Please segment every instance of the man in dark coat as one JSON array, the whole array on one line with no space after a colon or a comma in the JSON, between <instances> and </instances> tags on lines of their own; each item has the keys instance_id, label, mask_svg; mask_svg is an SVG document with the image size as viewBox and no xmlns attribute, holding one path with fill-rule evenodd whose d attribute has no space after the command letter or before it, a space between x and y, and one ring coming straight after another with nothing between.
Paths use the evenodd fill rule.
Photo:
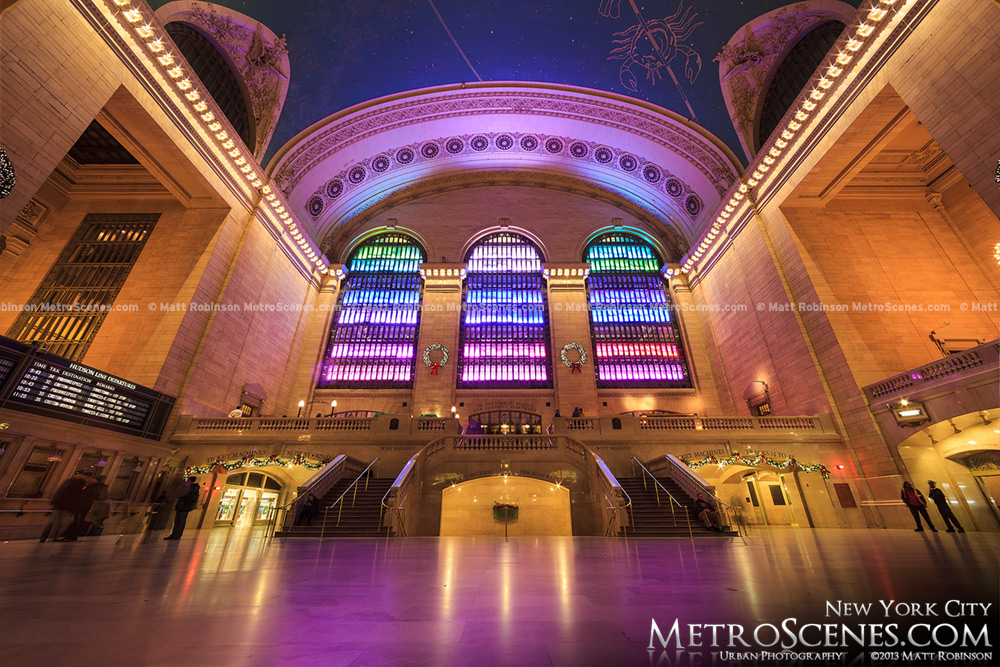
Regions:
<instances>
[{"instance_id":1,"label":"man in dark coat","mask_svg":"<svg viewBox=\"0 0 1000 667\"><path fill-rule=\"evenodd\" d=\"M87 475L85 478L85 486L78 498L76 504L73 509L74 519L65 536L62 541L77 541L78 536L85 533L86 517L99 493L96 479L92 476Z\"/></svg>"},{"instance_id":2,"label":"man in dark coat","mask_svg":"<svg viewBox=\"0 0 1000 667\"><path fill-rule=\"evenodd\" d=\"M49 520L40 537L40 542L45 542L51 534L54 540L59 537L63 530L68 527L73 520L75 509L86 483L82 474L77 473L63 483L52 498L51 503L53 510Z\"/></svg>"},{"instance_id":3,"label":"man in dark coat","mask_svg":"<svg viewBox=\"0 0 1000 667\"><path fill-rule=\"evenodd\" d=\"M188 513L196 508L200 492L200 487L195 476L188 477L187 484L180 487L179 494L175 507L175 519L173 529L170 535L164 538L166 540L180 540L185 528Z\"/></svg>"},{"instance_id":4,"label":"man in dark coat","mask_svg":"<svg viewBox=\"0 0 1000 667\"><path fill-rule=\"evenodd\" d=\"M936 481L928 481L929 487L929 492L928 496L936 505L947 527L946 532L956 532L963 533L965 532L963 528L949 506L947 498L941 489L936 487Z\"/></svg>"}]
</instances>

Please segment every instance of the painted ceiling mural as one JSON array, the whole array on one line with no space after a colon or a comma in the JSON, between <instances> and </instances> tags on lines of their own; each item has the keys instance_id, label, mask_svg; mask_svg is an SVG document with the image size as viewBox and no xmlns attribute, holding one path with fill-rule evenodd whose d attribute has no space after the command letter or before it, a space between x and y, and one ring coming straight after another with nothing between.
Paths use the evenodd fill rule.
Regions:
<instances>
[{"instance_id":1,"label":"painted ceiling mural","mask_svg":"<svg viewBox=\"0 0 1000 667\"><path fill-rule=\"evenodd\" d=\"M662 106L698 123L740 153L740 146L721 93L716 57L740 27L766 12L794 3L787 0L559 0L544 2L521 0L383 0L379 2L338 2L327 0L217 0L219 4L256 19L286 39L291 73L287 100L273 136L266 160L301 130L344 108L378 97L412 89L474 81L535 81L581 86L626 95ZM155 9L167 0L152 0ZM855 7L861 0L846 0Z\"/></svg>"}]
</instances>

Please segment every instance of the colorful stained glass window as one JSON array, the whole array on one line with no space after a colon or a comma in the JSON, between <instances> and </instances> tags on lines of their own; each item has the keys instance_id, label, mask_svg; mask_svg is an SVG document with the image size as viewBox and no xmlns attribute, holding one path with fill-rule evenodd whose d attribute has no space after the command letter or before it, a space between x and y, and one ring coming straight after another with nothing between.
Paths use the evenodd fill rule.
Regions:
<instances>
[{"instance_id":1,"label":"colorful stained glass window","mask_svg":"<svg viewBox=\"0 0 1000 667\"><path fill-rule=\"evenodd\" d=\"M584 258L590 265L588 292L598 388L623 388L692 387L674 310L663 278L660 272L661 262L652 246L635 236L616 232L600 236L588 246Z\"/></svg>"},{"instance_id":2,"label":"colorful stained glass window","mask_svg":"<svg viewBox=\"0 0 1000 667\"><path fill-rule=\"evenodd\" d=\"M467 273L463 301L463 320L461 331L458 386L465 388L551 388L545 279L543 275L542 256L538 248L525 237L509 232L498 232L483 238L470 251L467 257Z\"/></svg>"},{"instance_id":3,"label":"colorful stained glass window","mask_svg":"<svg viewBox=\"0 0 1000 667\"><path fill-rule=\"evenodd\" d=\"M421 278L418 265L426 259L423 249L409 236L393 232L375 236L356 249L347 265L347 276L339 298L337 311L331 331L318 386L322 388L411 388L413 383L421 293Z\"/></svg>"}]
</instances>

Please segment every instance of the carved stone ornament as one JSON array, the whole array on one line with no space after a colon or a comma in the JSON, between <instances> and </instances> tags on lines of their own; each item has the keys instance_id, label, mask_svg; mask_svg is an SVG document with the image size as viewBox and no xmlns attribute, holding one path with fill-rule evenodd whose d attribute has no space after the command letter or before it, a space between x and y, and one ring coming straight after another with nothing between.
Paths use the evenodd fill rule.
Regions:
<instances>
[{"instance_id":1,"label":"carved stone ornament","mask_svg":"<svg viewBox=\"0 0 1000 667\"><path fill-rule=\"evenodd\" d=\"M207 33L216 46L224 50L239 71L240 76L247 87L253 113L256 144L254 154L258 158L262 156L273 133L287 94L289 74L289 64L285 36L278 37L253 19L223 7L193 2L190 10L183 10L160 18L165 21L182 21L196 25Z\"/></svg>"}]
</instances>

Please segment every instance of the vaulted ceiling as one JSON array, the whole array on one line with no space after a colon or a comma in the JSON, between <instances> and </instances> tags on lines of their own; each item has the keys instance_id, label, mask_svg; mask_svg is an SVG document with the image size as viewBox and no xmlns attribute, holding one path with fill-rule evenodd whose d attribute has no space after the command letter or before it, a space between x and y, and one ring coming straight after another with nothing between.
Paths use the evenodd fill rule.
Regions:
<instances>
[{"instance_id":1,"label":"vaulted ceiling","mask_svg":"<svg viewBox=\"0 0 1000 667\"><path fill-rule=\"evenodd\" d=\"M585 87L633 97L665 108L702 126L739 153L740 147L722 95L715 57L743 25L767 12L792 3L787 0L559 0L544 2L517 0L385 0L380 2L220 0L216 3L245 14L287 39L291 70L287 100L268 151L267 160L299 132L338 111L372 99L408 90L465 82L532 81ZM152 0L154 9L167 3L163 0ZM847 0L856 7L861 0Z\"/></svg>"}]
</instances>

